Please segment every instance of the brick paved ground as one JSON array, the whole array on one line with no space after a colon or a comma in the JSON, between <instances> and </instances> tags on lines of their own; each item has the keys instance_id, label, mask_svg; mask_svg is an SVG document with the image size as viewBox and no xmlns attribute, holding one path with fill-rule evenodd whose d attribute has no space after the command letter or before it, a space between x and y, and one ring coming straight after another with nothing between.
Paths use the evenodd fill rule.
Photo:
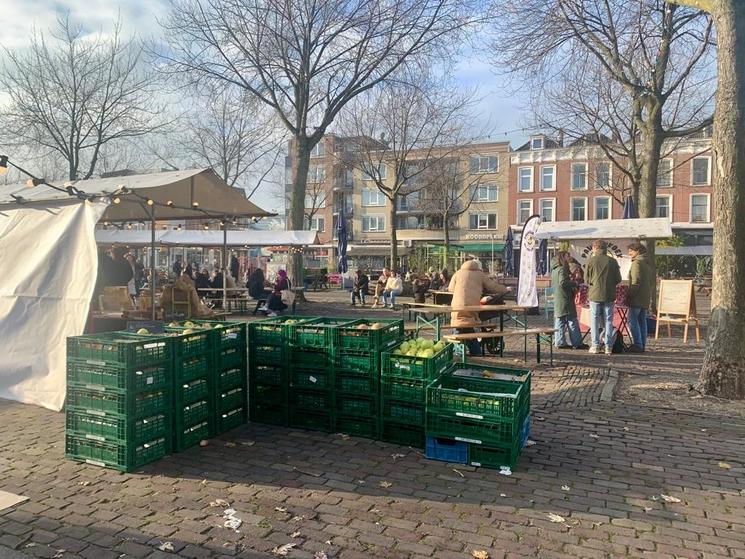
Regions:
<instances>
[{"instance_id":1,"label":"brick paved ground","mask_svg":"<svg viewBox=\"0 0 745 559\"><path fill-rule=\"evenodd\" d=\"M471 557L473 550L487 551L490 557L544 557L745 558L745 421L735 415L693 413L627 401L609 401L615 369L636 371L625 356L589 356L582 352L561 352L557 368L538 368L533 383L533 445L526 448L513 476L501 476L495 471L426 460L418 450L368 440L249 424L211 442L127 475L63 460L63 415L0 399L0 489L28 496L28 502L0 512L0 558L10 548L35 557L156 558L174 556L157 549L167 541L179 557L266 557L281 544L296 543L287 557L312 558L319 551L331 558ZM209 506L220 498L231 505L243 521L239 534L223 527L224 504ZM514 363L512 350L502 363ZM672 349L663 360L675 357Z\"/></svg>"}]
</instances>

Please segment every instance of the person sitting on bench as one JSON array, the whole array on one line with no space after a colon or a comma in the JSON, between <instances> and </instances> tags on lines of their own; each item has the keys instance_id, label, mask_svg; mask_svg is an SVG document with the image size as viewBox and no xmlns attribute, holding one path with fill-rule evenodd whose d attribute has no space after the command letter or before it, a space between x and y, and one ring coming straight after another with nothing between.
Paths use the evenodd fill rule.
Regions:
<instances>
[{"instance_id":1,"label":"person sitting on bench","mask_svg":"<svg viewBox=\"0 0 745 559\"><path fill-rule=\"evenodd\" d=\"M279 270L277 279L275 282L273 290L267 299L266 305L268 312L268 316L275 316L280 312L285 310L289 307L282 299L282 292L291 289L291 284L288 276L286 270Z\"/></svg>"},{"instance_id":2,"label":"person sitting on bench","mask_svg":"<svg viewBox=\"0 0 745 559\"><path fill-rule=\"evenodd\" d=\"M249 275L246 285L250 297L256 300L266 300L268 296L272 293L272 289L265 289L265 277L261 268L256 268Z\"/></svg>"}]
</instances>

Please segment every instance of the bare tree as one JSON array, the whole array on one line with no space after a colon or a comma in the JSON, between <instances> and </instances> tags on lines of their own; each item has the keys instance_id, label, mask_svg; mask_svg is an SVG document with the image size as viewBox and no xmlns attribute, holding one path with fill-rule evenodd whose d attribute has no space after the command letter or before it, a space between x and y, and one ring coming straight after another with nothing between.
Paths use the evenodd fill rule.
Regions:
<instances>
[{"instance_id":1,"label":"bare tree","mask_svg":"<svg viewBox=\"0 0 745 559\"><path fill-rule=\"evenodd\" d=\"M427 76L423 71L415 76L408 76L405 81L389 81L376 90L362 95L348 105L341 115L339 127L348 148L339 154L345 166L360 170L368 185L382 193L389 205L390 258L392 267L397 261L398 253L397 230L397 214L400 197L421 191L428 184L418 179L426 174L431 166L450 158L469 123L467 112L472 104L473 94L469 92L459 92L446 84L444 80Z\"/></svg>"},{"instance_id":2,"label":"bare tree","mask_svg":"<svg viewBox=\"0 0 745 559\"><path fill-rule=\"evenodd\" d=\"M427 57L440 58L453 54L457 38L478 15L478 0L406 0L395 2L336 0L317 2L306 0L177 0L165 26L168 46L161 55L170 71L191 80L233 85L244 89L273 109L292 137L291 197L288 227L298 229L303 226L306 183L311 150L320 140L341 109L356 96L372 88L411 61ZM302 274L302 259L296 255L292 260L291 275L297 280Z\"/></svg>"},{"instance_id":3,"label":"bare tree","mask_svg":"<svg viewBox=\"0 0 745 559\"><path fill-rule=\"evenodd\" d=\"M67 175L70 180L90 178L96 170L103 150L107 146L142 137L158 129L163 123L160 116L163 112L155 77L143 62L143 50L134 38L123 38L120 22L115 24L113 32L107 36L86 36L81 26L76 25L67 17L60 17L49 41L44 33L34 31L29 49L19 50L4 49L5 60L0 66L0 86L8 96L8 103L1 113L5 136L17 144L30 144L46 151L59 154L67 164Z\"/></svg>"}]
</instances>

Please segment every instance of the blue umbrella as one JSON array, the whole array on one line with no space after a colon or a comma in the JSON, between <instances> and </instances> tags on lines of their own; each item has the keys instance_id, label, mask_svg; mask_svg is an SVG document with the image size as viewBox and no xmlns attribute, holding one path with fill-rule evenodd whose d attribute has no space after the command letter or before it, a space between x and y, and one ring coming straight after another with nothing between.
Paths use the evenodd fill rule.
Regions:
<instances>
[{"instance_id":1,"label":"blue umbrella","mask_svg":"<svg viewBox=\"0 0 745 559\"><path fill-rule=\"evenodd\" d=\"M638 218L638 216L632 196L630 195L626 197L624 206L623 219Z\"/></svg>"},{"instance_id":2,"label":"blue umbrella","mask_svg":"<svg viewBox=\"0 0 745 559\"><path fill-rule=\"evenodd\" d=\"M537 271L539 275L544 276L546 275L548 268L548 243L547 239L541 239L538 250L538 267Z\"/></svg>"},{"instance_id":3,"label":"blue umbrella","mask_svg":"<svg viewBox=\"0 0 745 559\"><path fill-rule=\"evenodd\" d=\"M512 230L508 227L504 250L504 272L505 276L509 277L514 275L514 267L513 244L514 240Z\"/></svg>"},{"instance_id":4,"label":"blue umbrella","mask_svg":"<svg viewBox=\"0 0 745 559\"><path fill-rule=\"evenodd\" d=\"M345 216L344 216L343 208L337 218L337 225L336 229L337 237L338 267L338 271L343 274L347 272L348 268L346 256L348 235Z\"/></svg>"}]
</instances>

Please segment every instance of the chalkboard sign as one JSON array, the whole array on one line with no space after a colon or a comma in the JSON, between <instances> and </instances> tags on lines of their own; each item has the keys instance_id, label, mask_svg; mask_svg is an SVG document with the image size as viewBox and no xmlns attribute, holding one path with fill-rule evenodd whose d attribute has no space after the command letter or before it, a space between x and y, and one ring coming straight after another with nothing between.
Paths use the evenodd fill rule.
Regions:
<instances>
[{"instance_id":1,"label":"chalkboard sign","mask_svg":"<svg viewBox=\"0 0 745 559\"><path fill-rule=\"evenodd\" d=\"M658 304L658 315L671 315L688 318L696 316L696 308L693 283L693 280L661 280Z\"/></svg>"}]
</instances>

